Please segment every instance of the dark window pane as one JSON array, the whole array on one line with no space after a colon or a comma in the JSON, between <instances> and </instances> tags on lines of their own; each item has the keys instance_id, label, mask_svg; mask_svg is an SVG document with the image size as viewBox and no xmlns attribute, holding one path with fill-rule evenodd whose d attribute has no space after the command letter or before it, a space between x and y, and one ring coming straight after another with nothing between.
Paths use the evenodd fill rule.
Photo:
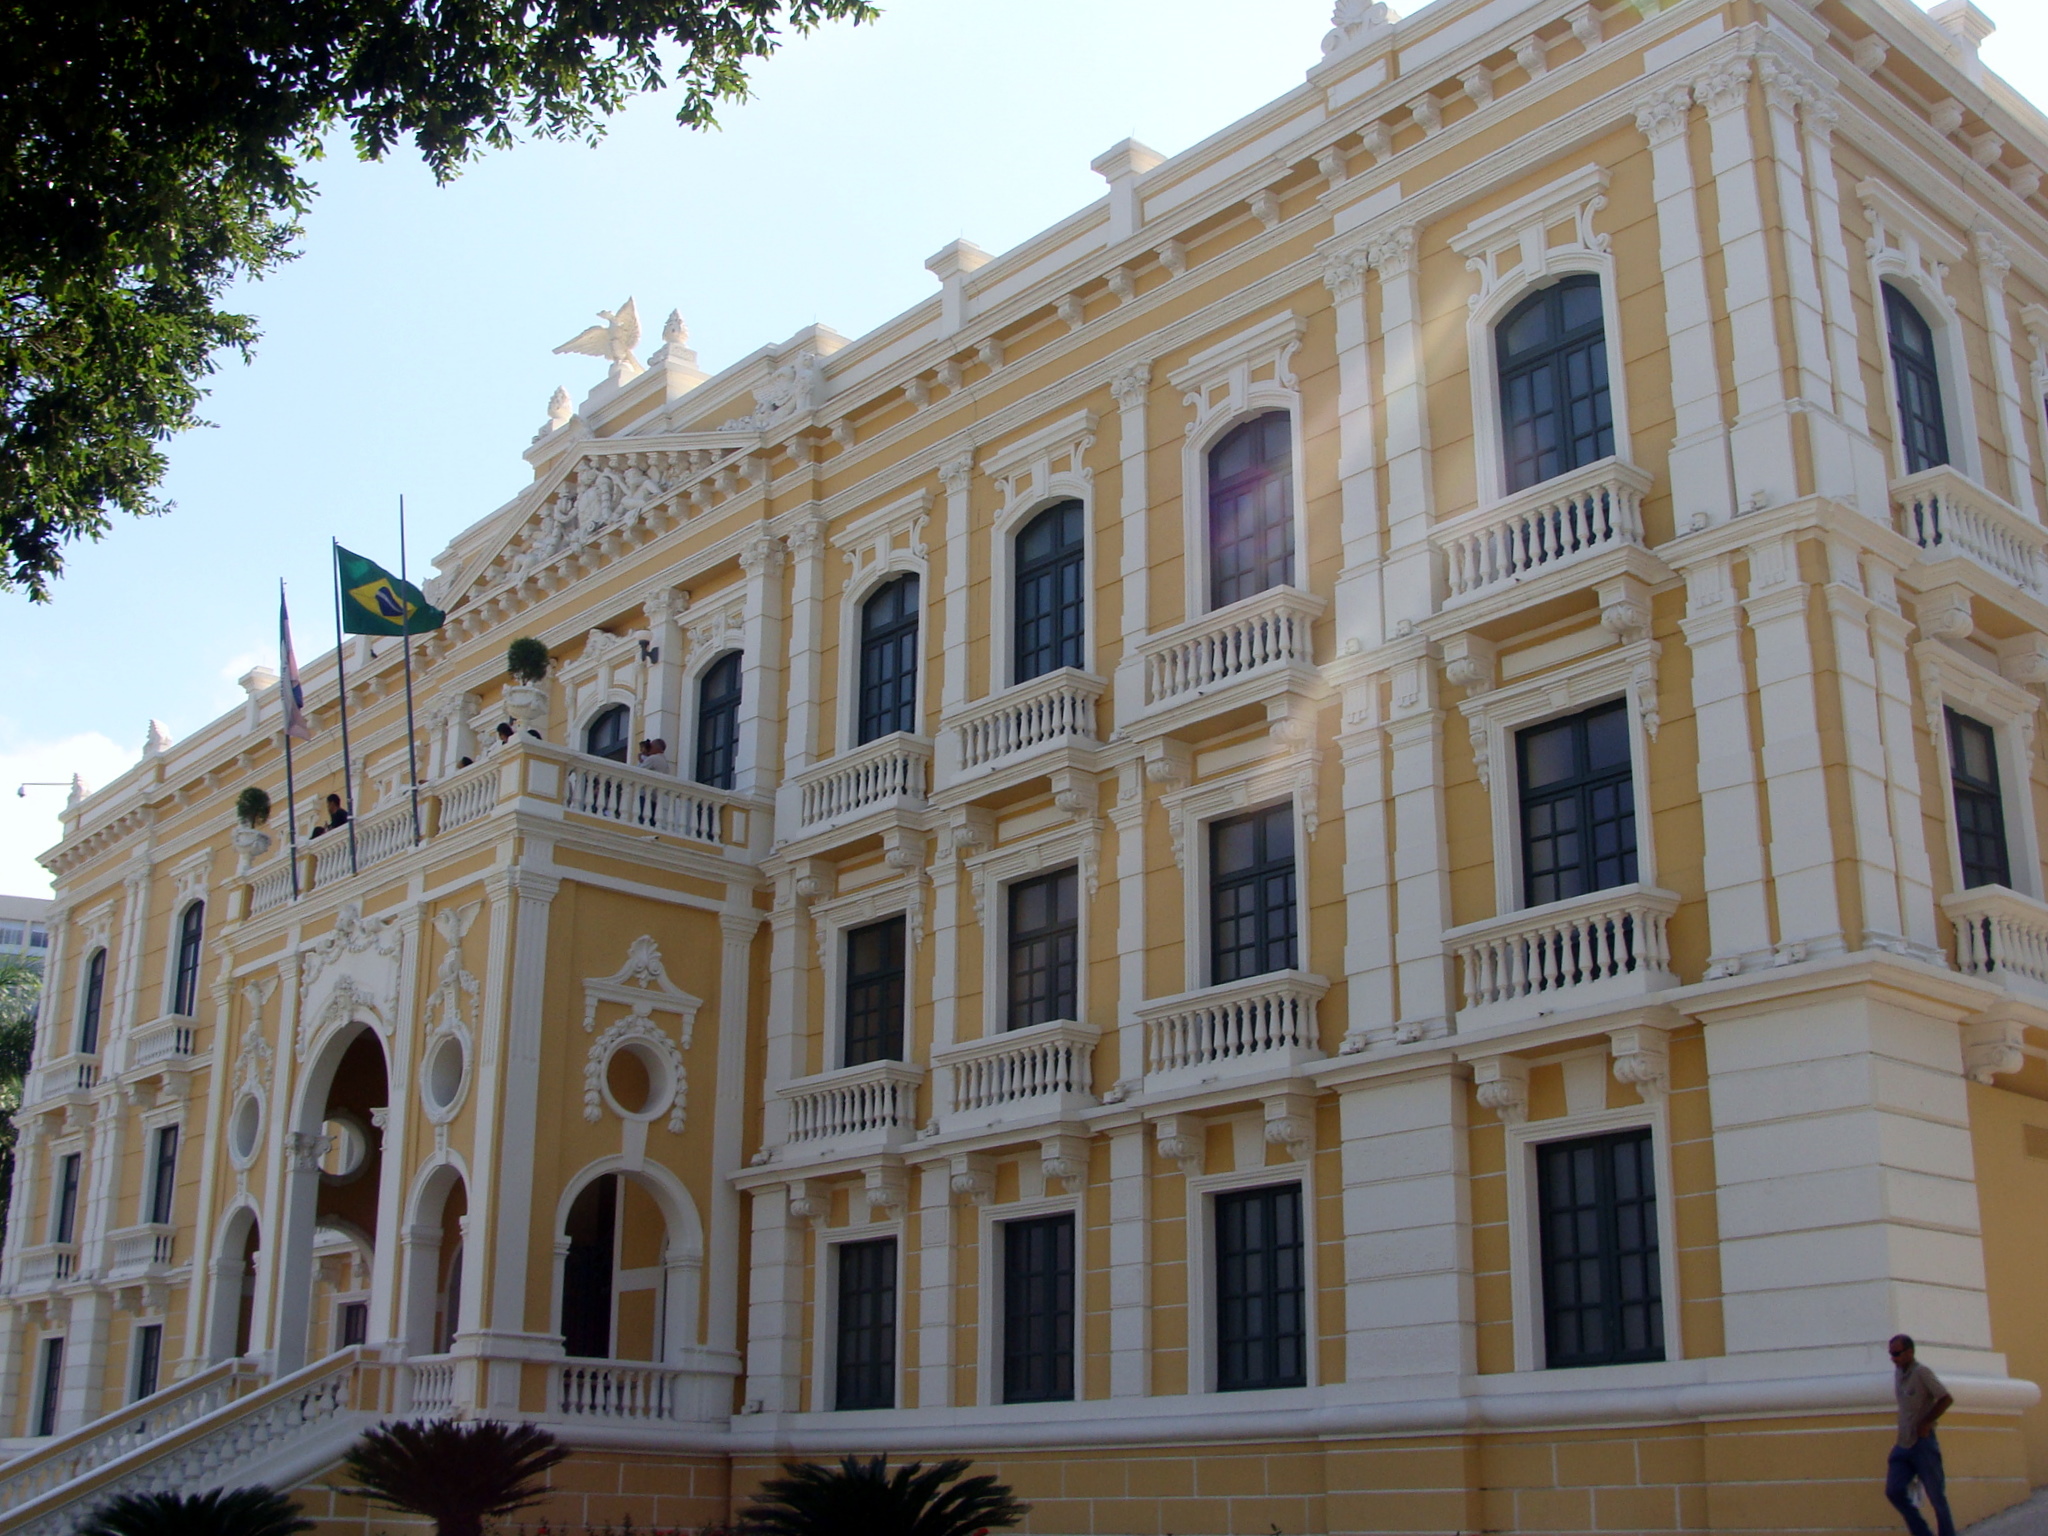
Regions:
<instances>
[{"instance_id":1,"label":"dark window pane","mask_svg":"<svg viewBox=\"0 0 2048 1536\"><path fill-rule=\"evenodd\" d=\"M1003 1402L1067 1401L1074 1397L1074 1221L1070 1214L1004 1224L1003 1357Z\"/></svg>"},{"instance_id":2,"label":"dark window pane","mask_svg":"<svg viewBox=\"0 0 2048 1536\"><path fill-rule=\"evenodd\" d=\"M1020 683L1061 668L1084 666L1084 511L1080 501L1067 501L1047 509L1034 518L1016 538L1014 681Z\"/></svg>"},{"instance_id":3,"label":"dark window pane","mask_svg":"<svg viewBox=\"0 0 2048 1536\"><path fill-rule=\"evenodd\" d=\"M106 965L106 951L102 948L94 951L88 963L80 1023L77 1049L80 1054L96 1054L99 1048L100 1025L103 1005Z\"/></svg>"},{"instance_id":4,"label":"dark window pane","mask_svg":"<svg viewBox=\"0 0 2048 1536\"><path fill-rule=\"evenodd\" d=\"M64 1338L51 1336L43 1341L43 1355L35 1434L45 1437L55 1435L64 1359Z\"/></svg>"},{"instance_id":5,"label":"dark window pane","mask_svg":"<svg viewBox=\"0 0 2048 1536\"><path fill-rule=\"evenodd\" d=\"M157 1324L137 1326L134 1337L135 1362L134 1367L134 1399L139 1400L155 1393L158 1388L161 1360L162 1326Z\"/></svg>"},{"instance_id":6,"label":"dark window pane","mask_svg":"<svg viewBox=\"0 0 2048 1536\"><path fill-rule=\"evenodd\" d=\"M844 1066L855 1066L878 1060L902 1060L906 998L905 919L901 915L849 931L846 936Z\"/></svg>"},{"instance_id":7,"label":"dark window pane","mask_svg":"<svg viewBox=\"0 0 2048 1536\"><path fill-rule=\"evenodd\" d=\"M630 719L629 706L618 704L606 709L593 720L586 730L584 751L591 756L622 763L627 762Z\"/></svg>"},{"instance_id":8,"label":"dark window pane","mask_svg":"<svg viewBox=\"0 0 2048 1536\"><path fill-rule=\"evenodd\" d=\"M173 1218L177 1156L179 1141L179 1128L174 1125L160 1128L156 1136L148 1221L159 1224L170 1223Z\"/></svg>"},{"instance_id":9,"label":"dark window pane","mask_svg":"<svg viewBox=\"0 0 2048 1536\"><path fill-rule=\"evenodd\" d=\"M1293 807L1288 803L1210 823L1211 926L1211 981L1218 984L1297 966Z\"/></svg>"},{"instance_id":10,"label":"dark window pane","mask_svg":"<svg viewBox=\"0 0 2048 1536\"><path fill-rule=\"evenodd\" d=\"M1218 1195L1214 1203L1217 1313L1217 1389L1224 1391L1300 1386L1306 1383L1305 1289L1299 1186L1287 1185Z\"/></svg>"},{"instance_id":11,"label":"dark window pane","mask_svg":"<svg viewBox=\"0 0 2048 1536\"><path fill-rule=\"evenodd\" d=\"M731 651L704 672L699 685L697 743L695 777L698 782L720 789L733 789L735 780L737 729L741 699L741 653Z\"/></svg>"},{"instance_id":12,"label":"dark window pane","mask_svg":"<svg viewBox=\"0 0 2048 1536\"><path fill-rule=\"evenodd\" d=\"M189 1017L195 1014L204 923L204 903L195 901L186 908L180 920L171 1012Z\"/></svg>"},{"instance_id":13,"label":"dark window pane","mask_svg":"<svg viewBox=\"0 0 2048 1536\"><path fill-rule=\"evenodd\" d=\"M1537 1158L1546 1363L1552 1368L1661 1360L1664 1356L1655 1189L1649 1130L1637 1130L1538 1147Z\"/></svg>"},{"instance_id":14,"label":"dark window pane","mask_svg":"<svg viewBox=\"0 0 2048 1536\"><path fill-rule=\"evenodd\" d=\"M1932 330L1918 309L1901 291L1888 283L1882 285L1907 472L1914 473L1950 462L1942 389Z\"/></svg>"},{"instance_id":15,"label":"dark window pane","mask_svg":"<svg viewBox=\"0 0 2048 1536\"><path fill-rule=\"evenodd\" d=\"M1598 277L1579 274L1535 293L1518 304L1496 327L1496 354L1506 486L1511 493L1612 455L1614 446L1603 309Z\"/></svg>"},{"instance_id":16,"label":"dark window pane","mask_svg":"<svg viewBox=\"0 0 2048 1536\"><path fill-rule=\"evenodd\" d=\"M1282 410L1258 416L1232 430L1210 450L1208 500L1210 555L1210 607L1215 610L1276 586L1293 582L1293 508L1290 416Z\"/></svg>"},{"instance_id":17,"label":"dark window pane","mask_svg":"<svg viewBox=\"0 0 2048 1536\"><path fill-rule=\"evenodd\" d=\"M1519 732L1517 740L1525 904L1534 906L1632 882L1637 878L1634 796L1626 702L1615 702Z\"/></svg>"},{"instance_id":18,"label":"dark window pane","mask_svg":"<svg viewBox=\"0 0 2048 1536\"><path fill-rule=\"evenodd\" d=\"M1958 838L1958 851L1964 886L2010 885L2010 868L1997 763L1995 735L1989 726L1949 709L1946 713L1950 746L1952 787Z\"/></svg>"},{"instance_id":19,"label":"dark window pane","mask_svg":"<svg viewBox=\"0 0 2048 1536\"><path fill-rule=\"evenodd\" d=\"M916 698L919 578L914 573L891 580L869 597L862 609L858 722L858 742L864 744L896 732L916 730Z\"/></svg>"},{"instance_id":20,"label":"dark window pane","mask_svg":"<svg viewBox=\"0 0 2048 1536\"><path fill-rule=\"evenodd\" d=\"M1009 994L1008 1027L1015 1029L1059 1019L1075 1019L1078 1011L1078 912L1076 871L1070 868L1016 883L1009 887Z\"/></svg>"},{"instance_id":21,"label":"dark window pane","mask_svg":"<svg viewBox=\"0 0 2048 1536\"><path fill-rule=\"evenodd\" d=\"M837 1245L837 1344L834 1407L841 1410L894 1407L895 1401L895 1339L896 1239L889 1238Z\"/></svg>"},{"instance_id":22,"label":"dark window pane","mask_svg":"<svg viewBox=\"0 0 2048 1536\"><path fill-rule=\"evenodd\" d=\"M608 1358L611 1353L611 1322L618 1195L618 1175L600 1175L576 1195L566 1223L569 1246L565 1259L561 1327L567 1356L582 1358Z\"/></svg>"},{"instance_id":23,"label":"dark window pane","mask_svg":"<svg viewBox=\"0 0 2048 1536\"><path fill-rule=\"evenodd\" d=\"M65 1155L60 1161L53 1222L52 1241L61 1244L71 1243L75 1240L81 1164L81 1154L73 1153Z\"/></svg>"}]
</instances>

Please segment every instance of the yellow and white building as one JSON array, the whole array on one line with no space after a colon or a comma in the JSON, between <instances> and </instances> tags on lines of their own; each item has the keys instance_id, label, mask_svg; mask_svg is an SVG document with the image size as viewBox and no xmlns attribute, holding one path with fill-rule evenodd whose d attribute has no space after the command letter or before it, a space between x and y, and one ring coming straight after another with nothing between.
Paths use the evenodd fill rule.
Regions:
<instances>
[{"instance_id":1,"label":"yellow and white building","mask_svg":"<svg viewBox=\"0 0 2048 1536\"><path fill-rule=\"evenodd\" d=\"M575 1442L555 1519L715 1520L783 1455L965 1453L1015 1484L1041 1533L1883 1530L1889 1333L1911 1331L1958 1399L1943 1431L1958 1514L1989 1513L2048 1480L2048 928L2038 716L2048 682L2048 120L1978 63L1981 12L1895 0L1436 0L1409 17L1346 0L1301 87L1171 160L1126 141L1097 159L1107 196L1000 258L958 241L930 260L940 293L858 341L813 327L707 378L677 325L533 440L533 483L438 558L447 628L416 648L421 776L415 829L396 646L351 642L355 825L299 848L232 818L245 785L285 795L274 678L252 671L247 704L66 811L43 1023L0 1287L0 1526L42 1534L117 1487L315 1480L376 1413L527 1416ZM331 656L307 673L319 734L297 757L302 826L341 777ZM507 684L506 642L530 634L556 657L544 686ZM306 1496L335 1530L388 1525L316 1488ZM668 765L617 760L657 736Z\"/></svg>"}]
</instances>

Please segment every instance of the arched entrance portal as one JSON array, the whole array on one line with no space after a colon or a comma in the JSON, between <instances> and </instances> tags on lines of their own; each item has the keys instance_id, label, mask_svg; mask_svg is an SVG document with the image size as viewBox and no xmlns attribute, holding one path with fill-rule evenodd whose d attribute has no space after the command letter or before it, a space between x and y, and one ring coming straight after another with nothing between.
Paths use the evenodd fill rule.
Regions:
<instances>
[{"instance_id":1,"label":"arched entrance portal","mask_svg":"<svg viewBox=\"0 0 2048 1536\"><path fill-rule=\"evenodd\" d=\"M225 1221L213 1264L206 1338L206 1356L212 1363L245 1355L252 1349L254 1309L257 1292L257 1266L260 1249L260 1224L255 1210L245 1205L234 1208Z\"/></svg>"},{"instance_id":2,"label":"arched entrance portal","mask_svg":"<svg viewBox=\"0 0 2048 1536\"><path fill-rule=\"evenodd\" d=\"M697 1212L687 1192L664 1171L651 1167L629 1170L613 1165L589 1169L567 1196L559 1219L557 1249L560 1256L555 1322L564 1340L564 1353L573 1358L678 1363L698 1343L702 1240Z\"/></svg>"},{"instance_id":3,"label":"arched entrance portal","mask_svg":"<svg viewBox=\"0 0 2048 1536\"><path fill-rule=\"evenodd\" d=\"M368 1339L371 1324L373 1274L386 1237L383 1227L388 1170L381 1124L390 1096L383 1044L372 1028L356 1023L341 1030L324 1045L308 1075L286 1150L288 1167L275 1338L276 1364L280 1372L295 1369L312 1355Z\"/></svg>"},{"instance_id":4,"label":"arched entrance portal","mask_svg":"<svg viewBox=\"0 0 2048 1536\"><path fill-rule=\"evenodd\" d=\"M467 1185L458 1168L448 1162L428 1169L416 1192L404 1234L403 1287L403 1334L409 1355L448 1354L468 1318L463 1299L464 1243L467 1221Z\"/></svg>"}]
</instances>

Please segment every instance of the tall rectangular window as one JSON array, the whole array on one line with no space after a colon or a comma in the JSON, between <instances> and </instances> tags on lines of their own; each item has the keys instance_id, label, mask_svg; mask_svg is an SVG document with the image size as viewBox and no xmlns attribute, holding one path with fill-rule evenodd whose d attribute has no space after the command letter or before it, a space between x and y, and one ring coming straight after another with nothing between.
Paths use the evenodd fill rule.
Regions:
<instances>
[{"instance_id":1,"label":"tall rectangular window","mask_svg":"<svg viewBox=\"0 0 2048 1536\"><path fill-rule=\"evenodd\" d=\"M1070 1213L1003 1224L1003 1401L1010 1403L1072 1400L1074 1396L1074 1219Z\"/></svg>"},{"instance_id":2,"label":"tall rectangular window","mask_svg":"<svg viewBox=\"0 0 2048 1536\"><path fill-rule=\"evenodd\" d=\"M161 1359L162 1328L160 1324L139 1325L134 1332L134 1379L133 1400L139 1400L154 1394L158 1389Z\"/></svg>"},{"instance_id":3,"label":"tall rectangular window","mask_svg":"<svg viewBox=\"0 0 2048 1536\"><path fill-rule=\"evenodd\" d=\"M837 1410L888 1408L895 1406L895 1322L897 1243L893 1237L837 1245L837 1337L834 1406Z\"/></svg>"},{"instance_id":4,"label":"tall rectangular window","mask_svg":"<svg viewBox=\"0 0 2048 1536\"><path fill-rule=\"evenodd\" d=\"M341 1303L338 1309L337 1326L337 1348L343 1348L363 1344L367 1342L368 1303L363 1301Z\"/></svg>"},{"instance_id":5,"label":"tall rectangular window","mask_svg":"<svg viewBox=\"0 0 2048 1536\"><path fill-rule=\"evenodd\" d=\"M1299 1186L1293 1184L1218 1195L1214 1203L1216 1273L1217 1389L1225 1392L1306 1385L1304 1253Z\"/></svg>"},{"instance_id":6,"label":"tall rectangular window","mask_svg":"<svg viewBox=\"0 0 2048 1536\"><path fill-rule=\"evenodd\" d=\"M64 1358L64 1339L60 1336L46 1338L43 1343L35 1434L45 1437L55 1435Z\"/></svg>"},{"instance_id":7,"label":"tall rectangular window","mask_svg":"<svg viewBox=\"0 0 2048 1536\"><path fill-rule=\"evenodd\" d=\"M1287 411L1270 411L1240 424L1219 441L1208 453L1208 528L1210 547L1210 607L1217 610L1271 588L1293 583L1294 526L1291 454L1291 417Z\"/></svg>"},{"instance_id":8,"label":"tall rectangular window","mask_svg":"<svg viewBox=\"0 0 2048 1536\"><path fill-rule=\"evenodd\" d=\"M1989 885L2009 886L2011 882L1994 732L1989 726L1951 710L1945 710L1950 749L1952 787L1963 885L1967 888Z\"/></svg>"},{"instance_id":9,"label":"tall rectangular window","mask_svg":"<svg viewBox=\"0 0 2048 1536\"><path fill-rule=\"evenodd\" d=\"M1899 289L1887 282L1882 285L1886 314L1887 329L1907 470L1910 475L1950 462L1940 368L1932 329L1919 310Z\"/></svg>"},{"instance_id":10,"label":"tall rectangular window","mask_svg":"<svg viewBox=\"0 0 2048 1536\"><path fill-rule=\"evenodd\" d=\"M1078 1006L1078 884L1076 870L1069 868L1014 883L1008 888L1009 1028L1016 1029L1060 1019L1076 1019Z\"/></svg>"},{"instance_id":11,"label":"tall rectangular window","mask_svg":"<svg viewBox=\"0 0 2048 1536\"><path fill-rule=\"evenodd\" d=\"M1284 803L1263 810L1215 821L1210 825L1211 935L1211 983L1220 984L1297 966L1293 806Z\"/></svg>"},{"instance_id":12,"label":"tall rectangular window","mask_svg":"<svg viewBox=\"0 0 2048 1536\"><path fill-rule=\"evenodd\" d=\"M908 573L887 583L866 600L861 613L857 739L860 745L897 732L916 730L916 689L919 636L919 577Z\"/></svg>"},{"instance_id":13,"label":"tall rectangular window","mask_svg":"<svg viewBox=\"0 0 2048 1536\"><path fill-rule=\"evenodd\" d=\"M69 1153L60 1158L53 1221L52 1242L67 1245L75 1240L81 1165L81 1153Z\"/></svg>"},{"instance_id":14,"label":"tall rectangular window","mask_svg":"<svg viewBox=\"0 0 2048 1536\"><path fill-rule=\"evenodd\" d=\"M177 940L175 973L170 1012L188 1017L196 1015L196 1002L204 924L204 902L194 901L185 910L180 919Z\"/></svg>"},{"instance_id":15,"label":"tall rectangular window","mask_svg":"<svg viewBox=\"0 0 2048 1536\"><path fill-rule=\"evenodd\" d=\"M151 1181L147 1221L163 1225L172 1222L175 1196L177 1155L179 1144L179 1127L173 1125L160 1128L156 1134L153 1152Z\"/></svg>"},{"instance_id":16,"label":"tall rectangular window","mask_svg":"<svg viewBox=\"0 0 2048 1536\"><path fill-rule=\"evenodd\" d=\"M1495 338L1507 491L1512 494L1615 453L1602 292L1597 276L1570 276L1523 299L1497 324ZM1531 550L1531 564L1572 551L1572 534L1564 532L1564 548Z\"/></svg>"},{"instance_id":17,"label":"tall rectangular window","mask_svg":"<svg viewBox=\"0 0 2048 1536\"><path fill-rule=\"evenodd\" d=\"M1663 1360L1664 1354L1656 1199L1650 1130L1641 1129L1544 1145L1537 1149L1546 1363L1554 1368Z\"/></svg>"},{"instance_id":18,"label":"tall rectangular window","mask_svg":"<svg viewBox=\"0 0 2048 1536\"><path fill-rule=\"evenodd\" d=\"M1014 681L1019 684L1057 669L1082 667L1085 607L1085 515L1082 502L1070 499L1039 513L1015 539Z\"/></svg>"},{"instance_id":19,"label":"tall rectangular window","mask_svg":"<svg viewBox=\"0 0 2048 1536\"><path fill-rule=\"evenodd\" d=\"M1519 732L1517 742L1525 905L1536 906L1635 881L1638 867L1627 701L1618 700Z\"/></svg>"},{"instance_id":20,"label":"tall rectangular window","mask_svg":"<svg viewBox=\"0 0 2048 1536\"><path fill-rule=\"evenodd\" d=\"M102 947L95 949L87 964L80 1019L77 1049L80 1054L91 1055L98 1052L104 992L107 951Z\"/></svg>"},{"instance_id":21,"label":"tall rectangular window","mask_svg":"<svg viewBox=\"0 0 2048 1536\"><path fill-rule=\"evenodd\" d=\"M695 776L698 782L728 791L735 786L739 711L742 693L742 654L735 651L720 657L700 679Z\"/></svg>"},{"instance_id":22,"label":"tall rectangular window","mask_svg":"<svg viewBox=\"0 0 2048 1536\"><path fill-rule=\"evenodd\" d=\"M844 1065L850 1067L877 1061L902 1059L906 1003L905 918L898 916L848 931L846 938Z\"/></svg>"}]
</instances>

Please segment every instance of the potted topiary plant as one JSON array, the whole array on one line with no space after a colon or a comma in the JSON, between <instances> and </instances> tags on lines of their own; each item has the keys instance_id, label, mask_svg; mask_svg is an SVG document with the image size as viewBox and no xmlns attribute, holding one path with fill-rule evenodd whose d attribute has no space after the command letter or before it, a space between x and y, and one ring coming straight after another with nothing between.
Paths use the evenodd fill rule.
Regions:
<instances>
[{"instance_id":1,"label":"potted topiary plant","mask_svg":"<svg viewBox=\"0 0 2048 1536\"><path fill-rule=\"evenodd\" d=\"M507 710L524 730L544 731L548 708L548 694L546 683L551 656L545 643L535 637L523 636L511 641L507 653L507 675L510 680L505 691L504 700Z\"/></svg>"},{"instance_id":2,"label":"potted topiary plant","mask_svg":"<svg viewBox=\"0 0 2048 1536\"><path fill-rule=\"evenodd\" d=\"M267 791L256 785L249 785L241 791L236 801L235 812L238 824L231 834L231 840L238 851L242 868L246 868L270 848L272 839L262 829L271 815L272 803Z\"/></svg>"}]
</instances>

